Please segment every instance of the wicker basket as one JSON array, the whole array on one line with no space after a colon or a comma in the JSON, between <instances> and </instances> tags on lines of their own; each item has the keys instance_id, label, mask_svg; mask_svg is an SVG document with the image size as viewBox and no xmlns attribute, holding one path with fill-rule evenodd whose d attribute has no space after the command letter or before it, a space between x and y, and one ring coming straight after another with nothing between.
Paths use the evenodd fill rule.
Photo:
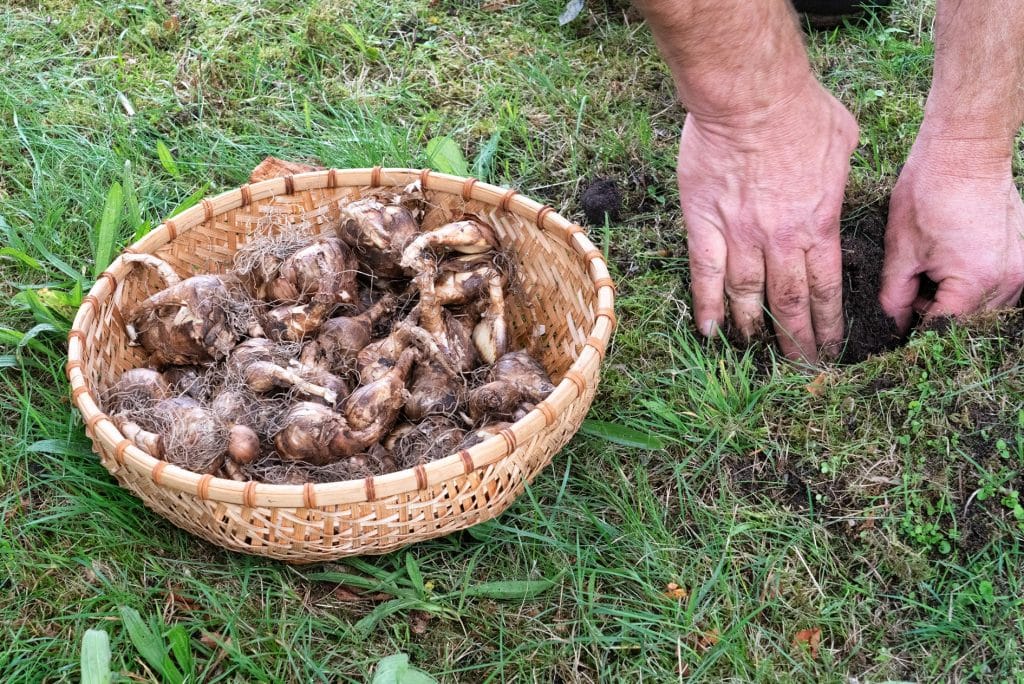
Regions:
<instances>
[{"instance_id":1,"label":"wicker basket","mask_svg":"<svg viewBox=\"0 0 1024 684\"><path fill-rule=\"evenodd\" d=\"M157 254L184 276L227 269L237 248L259 229L295 226L332 234L342 204L380 186L404 186L419 181L430 207L423 223L436 225L466 210L492 223L513 264L516 283L509 297L509 326L514 345L528 348L545 366L557 384L555 391L524 418L479 445L416 468L361 480L301 486L238 482L190 472L151 457L123 436L100 407L97 399L124 371L142 364L141 350L127 345L124 321L134 305L163 286L151 271L119 258L97 280L78 312L70 335L67 368L73 398L103 465L149 507L180 527L228 549L299 563L329 560L351 555L384 553L417 541L448 534L499 515L579 428L596 391L601 361L615 325L613 285L601 253L576 225L519 193L477 181L433 172L375 167L371 169L330 169L270 179L217 195L163 223L125 252Z\"/></svg>"}]
</instances>

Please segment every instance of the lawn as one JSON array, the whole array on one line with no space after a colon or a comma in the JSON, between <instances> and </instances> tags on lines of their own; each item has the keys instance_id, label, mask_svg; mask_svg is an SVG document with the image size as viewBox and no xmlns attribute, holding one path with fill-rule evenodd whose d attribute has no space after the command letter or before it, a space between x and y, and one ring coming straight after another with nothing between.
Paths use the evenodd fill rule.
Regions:
<instances>
[{"instance_id":1,"label":"lawn","mask_svg":"<svg viewBox=\"0 0 1024 684\"><path fill-rule=\"evenodd\" d=\"M592 0L578 20L560 28L561 0L474 0L248 0L12 0L0 8L0 677L5 682L78 681L81 641L89 628L109 633L113 668L124 681L369 681L380 658L400 652L442 682L893 681L1024 681L1019 655L1024 637L1024 389L1021 314L1008 313L918 333L902 348L814 375L784 363L765 348L745 350L701 342L692 333L684 243L673 175L682 113L646 27L625 2ZM589 230L607 251L619 288L619 326L591 416L655 436L663 449L638 449L579 434L506 515L462 533L381 557L299 567L228 553L177 530L118 487L92 454L63 376L66 330L94 271L95 235L112 185L123 190L118 245L198 199L239 185L266 154L342 167L424 166L426 141L441 134L456 140L479 178L514 187L582 222L581 194L592 178L614 178L624 193L620 220ZM809 52L822 79L858 117L862 132L847 193L845 232L884 215L886 199L917 128L930 78L932 5L921 0L897 0L887 17L809 36ZM486 590L494 581L551 580L551 588L508 598ZM153 634L147 647L130 618L134 609Z\"/></svg>"}]
</instances>

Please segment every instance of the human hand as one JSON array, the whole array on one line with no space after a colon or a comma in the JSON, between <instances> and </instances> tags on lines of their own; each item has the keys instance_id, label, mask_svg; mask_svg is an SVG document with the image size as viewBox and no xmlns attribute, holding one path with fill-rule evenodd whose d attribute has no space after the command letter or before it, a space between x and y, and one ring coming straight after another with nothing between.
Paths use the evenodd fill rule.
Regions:
<instances>
[{"instance_id":1,"label":"human hand","mask_svg":"<svg viewBox=\"0 0 1024 684\"><path fill-rule=\"evenodd\" d=\"M710 335L725 322L727 296L733 324L748 340L762 328L765 294L782 351L788 358L817 362L819 349L834 355L844 335L839 219L851 153L858 140L858 126L847 110L810 76L791 98L777 102L769 111L709 120L692 113L686 119L681 138L678 165L680 197L686 223L695 315L700 333Z\"/></svg>"},{"instance_id":2,"label":"human hand","mask_svg":"<svg viewBox=\"0 0 1024 684\"><path fill-rule=\"evenodd\" d=\"M1008 158L989 165L976 149L976 141L939 140L923 129L892 193L885 242L885 258L880 299L883 308L904 332L909 327L914 311L925 316L960 315L1016 304L1024 287L1024 203L1013 182ZM929 300L918 293L922 273L939 285L934 298Z\"/></svg>"}]
</instances>

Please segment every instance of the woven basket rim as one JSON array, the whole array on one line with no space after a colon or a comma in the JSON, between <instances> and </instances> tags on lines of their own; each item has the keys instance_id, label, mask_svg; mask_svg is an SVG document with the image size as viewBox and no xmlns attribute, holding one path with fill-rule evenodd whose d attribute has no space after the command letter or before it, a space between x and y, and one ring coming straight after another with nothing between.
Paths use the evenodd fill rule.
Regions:
<instances>
[{"instance_id":1,"label":"woven basket rim","mask_svg":"<svg viewBox=\"0 0 1024 684\"><path fill-rule=\"evenodd\" d=\"M562 217L550 205L542 205L513 189L426 169L376 167L351 169L327 169L273 178L241 186L205 200L164 222L124 250L97 279L77 312L69 335L67 371L73 403L81 413L88 433L112 451L118 464L149 476L157 486L192 494L203 500L251 506L316 508L322 506L371 502L382 498L419 491L485 467L506 458L520 445L557 420L561 410L588 390L585 369L601 362L615 326L614 286L602 253L587 237L582 227ZM361 480L299 485L266 484L254 481L243 482L195 473L152 457L125 437L101 410L85 374L84 353L90 331L96 323L103 303L115 293L117 285L132 265L123 258L126 253L150 253L174 240L177 236L226 212L265 198L323 188L350 187L404 187L418 180L423 190L452 194L495 206L529 220L570 247L583 264L597 294L594 324L579 354L551 395L524 417L479 444L427 464Z\"/></svg>"}]
</instances>

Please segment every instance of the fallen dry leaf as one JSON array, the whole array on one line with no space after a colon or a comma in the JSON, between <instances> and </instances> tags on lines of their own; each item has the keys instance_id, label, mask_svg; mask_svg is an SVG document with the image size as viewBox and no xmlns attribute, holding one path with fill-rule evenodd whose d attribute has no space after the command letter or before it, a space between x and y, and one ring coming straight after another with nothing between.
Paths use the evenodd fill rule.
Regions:
<instances>
[{"instance_id":1,"label":"fallen dry leaf","mask_svg":"<svg viewBox=\"0 0 1024 684\"><path fill-rule=\"evenodd\" d=\"M807 391L813 396L818 397L824 394L826 382L826 374L823 372L817 375L806 387Z\"/></svg>"},{"instance_id":2,"label":"fallen dry leaf","mask_svg":"<svg viewBox=\"0 0 1024 684\"><path fill-rule=\"evenodd\" d=\"M219 632L202 631L200 643L207 648L216 653L215 657L206 667L206 672L215 672L227 655L233 640L229 637L225 637Z\"/></svg>"},{"instance_id":3,"label":"fallen dry leaf","mask_svg":"<svg viewBox=\"0 0 1024 684\"><path fill-rule=\"evenodd\" d=\"M806 647L812 659L817 659L821 637L821 627L815 627L813 628L801 630L796 633L793 640L793 646L796 648Z\"/></svg>"},{"instance_id":4,"label":"fallen dry leaf","mask_svg":"<svg viewBox=\"0 0 1024 684\"><path fill-rule=\"evenodd\" d=\"M249 183L254 183L272 178L313 171L321 170L325 167L296 162L287 161L272 156L268 156L254 168L250 175Z\"/></svg>"},{"instance_id":5,"label":"fallen dry leaf","mask_svg":"<svg viewBox=\"0 0 1024 684\"><path fill-rule=\"evenodd\" d=\"M226 647L230 645L231 641L230 637L226 638L219 632L213 632L203 631L199 642L204 646L211 649L220 648L222 645Z\"/></svg>"},{"instance_id":6,"label":"fallen dry leaf","mask_svg":"<svg viewBox=\"0 0 1024 684\"><path fill-rule=\"evenodd\" d=\"M409 615L409 625L412 632L416 634L423 634L427 631L429 622L433 616L429 613L425 611L412 611Z\"/></svg>"},{"instance_id":7,"label":"fallen dry leaf","mask_svg":"<svg viewBox=\"0 0 1024 684\"><path fill-rule=\"evenodd\" d=\"M778 598L780 594L777 578L774 572L771 572L766 578L763 584L760 596L759 601L763 603L767 600Z\"/></svg>"},{"instance_id":8,"label":"fallen dry leaf","mask_svg":"<svg viewBox=\"0 0 1024 684\"><path fill-rule=\"evenodd\" d=\"M687 590L674 582L671 582L666 585L666 592L663 594L668 598L682 601L686 599L689 595Z\"/></svg>"},{"instance_id":9,"label":"fallen dry leaf","mask_svg":"<svg viewBox=\"0 0 1024 684\"><path fill-rule=\"evenodd\" d=\"M695 635L695 641L694 645L696 650L703 652L708 650L719 642L720 635L717 629L712 629L699 634Z\"/></svg>"},{"instance_id":10,"label":"fallen dry leaf","mask_svg":"<svg viewBox=\"0 0 1024 684\"><path fill-rule=\"evenodd\" d=\"M338 585L332 592L333 597L341 601L348 602L361 602L365 601L378 602L388 600L393 598L390 594L379 592L370 594L368 593L360 593L349 589L343 585Z\"/></svg>"},{"instance_id":11,"label":"fallen dry leaf","mask_svg":"<svg viewBox=\"0 0 1024 684\"><path fill-rule=\"evenodd\" d=\"M204 607L196 601L181 594L176 592L173 588L169 588L165 596L165 615L172 616L179 614L190 614L202 611Z\"/></svg>"}]
</instances>

